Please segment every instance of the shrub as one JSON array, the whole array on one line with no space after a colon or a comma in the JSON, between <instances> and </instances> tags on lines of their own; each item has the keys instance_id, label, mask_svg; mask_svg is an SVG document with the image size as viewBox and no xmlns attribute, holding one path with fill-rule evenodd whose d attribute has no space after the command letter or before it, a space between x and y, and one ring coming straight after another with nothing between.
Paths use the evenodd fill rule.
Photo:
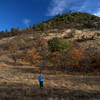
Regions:
<instances>
[{"instance_id":1,"label":"shrub","mask_svg":"<svg viewBox=\"0 0 100 100\"><path fill-rule=\"evenodd\" d=\"M20 31L20 29L18 28L12 28L10 34L10 36L14 36L18 34Z\"/></svg>"},{"instance_id":2,"label":"shrub","mask_svg":"<svg viewBox=\"0 0 100 100\"><path fill-rule=\"evenodd\" d=\"M10 45L10 43L11 42L7 41L4 43L3 42L3 45L0 46L5 50L8 50Z\"/></svg>"},{"instance_id":3,"label":"shrub","mask_svg":"<svg viewBox=\"0 0 100 100\"><path fill-rule=\"evenodd\" d=\"M19 48L21 49L25 49L27 47L26 44L25 40L24 39L20 39L19 44Z\"/></svg>"},{"instance_id":4,"label":"shrub","mask_svg":"<svg viewBox=\"0 0 100 100\"><path fill-rule=\"evenodd\" d=\"M85 22L83 25L84 28L93 28L94 27L92 22L88 21L89 22Z\"/></svg>"},{"instance_id":5,"label":"shrub","mask_svg":"<svg viewBox=\"0 0 100 100\"><path fill-rule=\"evenodd\" d=\"M62 38L60 38L56 37L48 41L48 46L50 51L54 52L55 51L62 51L68 47L69 46L69 42Z\"/></svg>"},{"instance_id":6,"label":"shrub","mask_svg":"<svg viewBox=\"0 0 100 100\"><path fill-rule=\"evenodd\" d=\"M90 40L95 40L95 35L94 35L90 37L88 37L84 35L82 35L80 39L79 37L76 41L78 42L82 42Z\"/></svg>"}]
</instances>

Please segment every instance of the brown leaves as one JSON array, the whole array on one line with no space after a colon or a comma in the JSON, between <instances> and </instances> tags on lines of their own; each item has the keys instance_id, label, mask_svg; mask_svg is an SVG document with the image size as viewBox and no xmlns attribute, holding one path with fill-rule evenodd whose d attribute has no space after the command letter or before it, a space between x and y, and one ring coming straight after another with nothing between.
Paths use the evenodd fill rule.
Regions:
<instances>
[{"instance_id":1,"label":"brown leaves","mask_svg":"<svg viewBox=\"0 0 100 100\"><path fill-rule=\"evenodd\" d=\"M83 59L83 52L78 44L78 47L76 44L74 45L75 44L71 45L68 49L68 50L61 52L52 52L47 56L49 56L49 60L55 65L53 66L57 66L63 68L67 67L67 69L74 69L74 67L79 68L81 67L80 63L80 59Z\"/></svg>"},{"instance_id":2,"label":"brown leaves","mask_svg":"<svg viewBox=\"0 0 100 100\"><path fill-rule=\"evenodd\" d=\"M31 48L33 49L28 49L25 56L23 57L24 61L28 61L32 63L37 61L37 60L41 59L41 57L39 53L37 52L35 48Z\"/></svg>"}]
</instances>

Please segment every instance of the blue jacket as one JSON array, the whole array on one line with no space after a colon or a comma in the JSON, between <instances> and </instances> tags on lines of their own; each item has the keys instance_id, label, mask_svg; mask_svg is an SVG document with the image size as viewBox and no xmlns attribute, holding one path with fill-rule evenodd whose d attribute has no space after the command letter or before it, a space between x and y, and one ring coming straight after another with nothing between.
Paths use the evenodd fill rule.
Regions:
<instances>
[{"instance_id":1,"label":"blue jacket","mask_svg":"<svg viewBox=\"0 0 100 100\"><path fill-rule=\"evenodd\" d=\"M43 82L43 76L41 74L39 77L39 82Z\"/></svg>"}]
</instances>

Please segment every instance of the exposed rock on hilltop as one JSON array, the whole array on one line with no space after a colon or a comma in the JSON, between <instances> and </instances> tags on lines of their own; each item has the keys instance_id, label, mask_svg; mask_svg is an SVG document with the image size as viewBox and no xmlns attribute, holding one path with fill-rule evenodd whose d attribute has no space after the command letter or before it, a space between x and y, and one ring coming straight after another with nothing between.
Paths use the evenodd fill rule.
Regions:
<instances>
[{"instance_id":1,"label":"exposed rock on hilltop","mask_svg":"<svg viewBox=\"0 0 100 100\"><path fill-rule=\"evenodd\" d=\"M56 32L52 33L54 32L49 32L49 33L41 37L43 37L43 38L48 40L54 37L62 37L66 39L67 40L78 42L83 48L88 48L92 47L92 48L100 50L100 44L99 46L100 41L100 37L99 34L100 36L100 31L99 30L87 29L82 30L74 29L65 29L61 32L58 32L54 33Z\"/></svg>"}]
</instances>

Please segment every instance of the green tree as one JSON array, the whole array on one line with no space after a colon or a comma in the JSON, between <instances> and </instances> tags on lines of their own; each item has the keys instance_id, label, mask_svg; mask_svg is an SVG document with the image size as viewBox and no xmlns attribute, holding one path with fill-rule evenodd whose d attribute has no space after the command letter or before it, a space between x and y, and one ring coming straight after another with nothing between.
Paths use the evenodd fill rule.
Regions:
<instances>
[{"instance_id":1,"label":"green tree","mask_svg":"<svg viewBox=\"0 0 100 100\"><path fill-rule=\"evenodd\" d=\"M19 33L20 31L19 27L15 28L12 28L10 33L11 35L12 36L13 36Z\"/></svg>"},{"instance_id":2,"label":"green tree","mask_svg":"<svg viewBox=\"0 0 100 100\"><path fill-rule=\"evenodd\" d=\"M54 52L55 51L62 51L68 47L69 46L69 42L62 38L60 38L56 37L48 41L48 44L49 50Z\"/></svg>"}]
</instances>

